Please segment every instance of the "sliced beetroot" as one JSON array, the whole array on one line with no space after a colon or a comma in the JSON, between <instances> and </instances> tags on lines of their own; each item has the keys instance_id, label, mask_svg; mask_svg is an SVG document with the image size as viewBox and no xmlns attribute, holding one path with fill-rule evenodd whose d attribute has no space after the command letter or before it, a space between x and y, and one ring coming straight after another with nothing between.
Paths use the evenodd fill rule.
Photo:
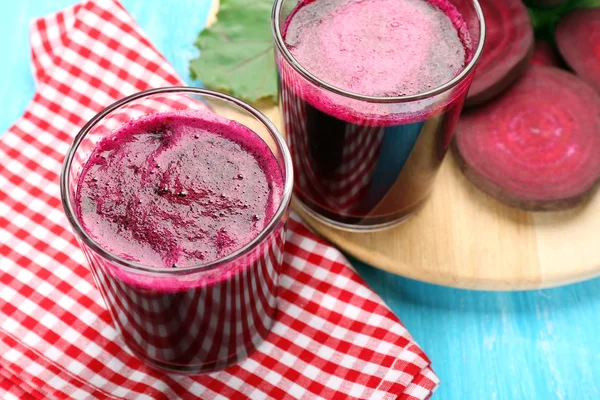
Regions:
<instances>
[{"instance_id":1,"label":"sliced beetroot","mask_svg":"<svg viewBox=\"0 0 600 400\"><path fill-rule=\"evenodd\" d=\"M564 4L568 2L570 0L526 0L526 4L539 8L551 8L559 6Z\"/></svg>"},{"instance_id":2,"label":"sliced beetroot","mask_svg":"<svg viewBox=\"0 0 600 400\"><path fill-rule=\"evenodd\" d=\"M591 9L580 9L569 13L562 17L556 29L556 41L560 52L567 63L575 72L578 75L597 89L600 90L600 8L593 8Z\"/></svg>"},{"instance_id":3,"label":"sliced beetroot","mask_svg":"<svg viewBox=\"0 0 600 400\"><path fill-rule=\"evenodd\" d=\"M600 179L600 95L589 85L571 73L552 67L532 66L525 75L501 96L485 105L464 114L458 122L453 149L463 173L478 188L510 206L531 210L552 210L569 208L578 204Z\"/></svg>"},{"instance_id":4,"label":"sliced beetroot","mask_svg":"<svg viewBox=\"0 0 600 400\"><path fill-rule=\"evenodd\" d=\"M518 78L523 74L527 67L528 60L533 50L534 38L532 24L527 10L521 0L479 0L484 14L487 35L484 49L478 64L470 90L465 104L469 106L480 104L492 98L503 91Z\"/></svg>"},{"instance_id":5,"label":"sliced beetroot","mask_svg":"<svg viewBox=\"0 0 600 400\"><path fill-rule=\"evenodd\" d=\"M529 61L529 65L534 65L551 66L560 67L564 65L557 50L553 44L548 41L541 39L536 39L534 51L532 56Z\"/></svg>"}]
</instances>

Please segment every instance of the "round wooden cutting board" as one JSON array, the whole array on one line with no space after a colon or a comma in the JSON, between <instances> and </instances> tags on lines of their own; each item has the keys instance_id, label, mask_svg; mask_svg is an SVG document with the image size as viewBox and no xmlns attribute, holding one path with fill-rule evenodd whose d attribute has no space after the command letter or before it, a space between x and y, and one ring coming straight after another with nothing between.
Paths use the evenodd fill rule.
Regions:
<instances>
[{"instance_id":1,"label":"round wooden cutting board","mask_svg":"<svg viewBox=\"0 0 600 400\"><path fill-rule=\"evenodd\" d=\"M438 175L432 198L414 218L394 228L374 233L352 233L334 229L313 219L296 206L294 208L314 230L349 254L369 264L395 274L422 281L453 287L483 290L513 290L536 289L561 285L600 276L600 193L596 193L587 203L574 210L562 212L531 213L507 207L473 187L463 176L455 164L452 154L448 154ZM278 107L259 107L283 132ZM213 21L219 4L215 0L209 22Z\"/></svg>"},{"instance_id":2,"label":"round wooden cutting board","mask_svg":"<svg viewBox=\"0 0 600 400\"><path fill-rule=\"evenodd\" d=\"M513 290L536 289L561 285L600 276L600 193L595 193L591 199L578 208L569 211L533 213L507 207L477 189L466 180L456 165L453 155L449 152L438 175L432 198L417 215L403 224L387 230L370 233L352 233L333 228L317 221L293 204L294 209L314 230L349 254L364 262L392 273L418 280L448 286L481 290ZM261 107L262 111L282 130L281 117L277 107Z\"/></svg>"},{"instance_id":3,"label":"round wooden cutting board","mask_svg":"<svg viewBox=\"0 0 600 400\"><path fill-rule=\"evenodd\" d=\"M578 209L564 212L532 213L506 207L472 186L463 176L455 164L453 156L449 153L440 171L432 198L420 213L402 225L377 233L350 233L334 229L314 220L295 207L311 227L348 253L371 265L399 275L431 283L462 288L485 290L517 290L545 288L575 282L600 275L600 192Z\"/></svg>"}]
</instances>

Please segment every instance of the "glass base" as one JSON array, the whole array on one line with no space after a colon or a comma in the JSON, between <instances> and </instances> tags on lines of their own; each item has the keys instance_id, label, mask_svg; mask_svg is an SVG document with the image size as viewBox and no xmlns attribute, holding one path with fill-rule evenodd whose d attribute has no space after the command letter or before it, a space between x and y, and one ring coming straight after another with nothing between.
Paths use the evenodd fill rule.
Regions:
<instances>
[{"instance_id":1,"label":"glass base","mask_svg":"<svg viewBox=\"0 0 600 400\"><path fill-rule=\"evenodd\" d=\"M171 374L188 375L195 375L206 374L219 371L244 360L248 356L241 358L237 355L231 355L228 359L204 364L195 364L183 365L156 360L135 350L131 346L126 345L128 350L145 364L154 369ZM252 349L252 352L256 349Z\"/></svg>"},{"instance_id":2,"label":"glass base","mask_svg":"<svg viewBox=\"0 0 600 400\"><path fill-rule=\"evenodd\" d=\"M348 224L333 220L318 213L307 206L294 195L293 202L298 205L301 210L312 218L319 222L332 228L349 232L361 233L362 232L374 232L387 230L406 222L416 215L422 208L424 204L420 205L409 212L394 220L379 224L362 225L356 224Z\"/></svg>"}]
</instances>

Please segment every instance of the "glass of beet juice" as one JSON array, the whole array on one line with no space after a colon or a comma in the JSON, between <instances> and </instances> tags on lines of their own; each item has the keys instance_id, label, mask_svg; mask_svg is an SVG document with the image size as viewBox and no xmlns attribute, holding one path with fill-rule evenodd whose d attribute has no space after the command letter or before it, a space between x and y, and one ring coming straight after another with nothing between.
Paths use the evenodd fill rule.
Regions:
<instances>
[{"instance_id":1,"label":"glass of beet juice","mask_svg":"<svg viewBox=\"0 0 600 400\"><path fill-rule=\"evenodd\" d=\"M170 87L137 93L111 105L91 119L77 135L66 156L61 176L61 193L63 205L76 237L88 261L95 280L115 324L129 349L148 364L165 370L184 373L210 372L234 363L247 356L267 335L274 318L293 177L291 158L284 140L270 121L254 108L230 96L198 88Z\"/></svg>"},{"instance_id":2,"label":"glass of beet juice","mask_svg":"<svg viewBox=\"0 0 600 400\"><path fill-rule=\"evenodd\" d=\"M449 144L483 46L485 30L481 9L476 0L276 0L273 10L272 21L279 81L280 101L287 140L292 156L295 174L295 197L304 210L320 221L343 229L360 231L386 228L405 220L419 210L430 196L435 178Z\"/></svg>"}]
</instances>

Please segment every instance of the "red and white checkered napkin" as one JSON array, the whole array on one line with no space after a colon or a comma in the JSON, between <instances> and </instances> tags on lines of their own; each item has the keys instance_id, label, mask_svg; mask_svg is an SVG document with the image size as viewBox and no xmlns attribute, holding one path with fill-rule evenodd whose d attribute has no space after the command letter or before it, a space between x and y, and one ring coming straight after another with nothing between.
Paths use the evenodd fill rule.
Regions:
<instances>
[{"instance_id":1,"label":"red and white checkered napkin","mask_svg":"<svg viewBox=\"0 0 600 400\"><path fill-rule=\"evenodd\" d=\"M23 117L0 139L0 369L0 398L120 398L153 399L196 398L209 399L315 398L428 399L438 382L426 357L397 318L365 284L340 253L319 239L294 216L290 222L276 323L266 341L247 360L216 373L199 376L174 376L150 369L130 354L115 330L61 208L58 175L66 149L79 128L99 110L123 96L152 87L181 84L174 71L152 45L120 4L111 0L85 2L34 22L31 34L34 73L38 90Z\"/></svg>"}]
</instances>

